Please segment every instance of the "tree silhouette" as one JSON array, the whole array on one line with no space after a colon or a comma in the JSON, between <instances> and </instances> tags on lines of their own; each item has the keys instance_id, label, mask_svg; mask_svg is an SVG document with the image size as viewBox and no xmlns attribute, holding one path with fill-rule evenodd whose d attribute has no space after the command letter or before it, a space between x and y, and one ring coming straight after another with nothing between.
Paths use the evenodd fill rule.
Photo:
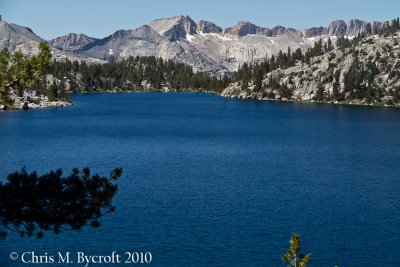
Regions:
<instances>
[{"instance_id":1,"label":"tree silhouette","mask_svg":"<svg viewBox=\"0 0 400 267\"><path fill-rule=\"evenodd\" d=\"M52 231L57 234L63 229L78 230L87 225L94 227L100 227L98 219L102 216L116 210L112 203L112 199L117 191L117 185L112 183L121 175L122 170L117 168L112 171L108 177L102 177L97 174L91 175L89 168L80 169L73 169L71 174L67 177L63 177L61 169L38 176L36 172L28 173L24 167L20 172L15 172L8 175L8 182L4 184L0 182L0 223L6 230L1 232L1 237L6 238L8 231L12 231L24 236L35 236L39 238L43 237L45 231Z\"/></svg>"},{"instance_id":2,"label":"tree silhouette","mask_svg":"<svg viewBox=\"0 0 400 267\"><path fill-rule=\"evenodd\" d=\"M296 233L292 233L290 241L290 246L286 254L283 254L281 257L284 262L291 264L287 266L300 267L304 267L308 265L311 261L311 254L309 253L305 255L301 253L301 246L300 237Z\"/></svg>"}]
</instances>

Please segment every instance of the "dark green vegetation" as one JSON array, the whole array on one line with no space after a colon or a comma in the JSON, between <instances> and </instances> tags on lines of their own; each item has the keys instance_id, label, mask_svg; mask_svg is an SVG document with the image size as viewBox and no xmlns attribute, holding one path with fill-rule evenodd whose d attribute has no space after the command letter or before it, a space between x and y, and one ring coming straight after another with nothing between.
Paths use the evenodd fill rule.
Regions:
<instances>
[{"instance_id":1,"label":"dark green vegetation","mask_svg":"<svg viewBox=\"0 0 400 267\"><path fill-rule=\"evenodd\" d=\"M114 169L108 177L103 177L96 174L92 176L88 167L81 170L73 169L71 175L63 178L61 169L44 174L40 176L35 172L28 174L24 167L20 172L15 172L8 175L8 182L4 184L0 182L0 220L1 224L6 230L1 232L1 237L5 238L9 230L18 233L21 237L34 235L39 238L43 237L45 231L52 231L57 234L63 229L79 230L84 226L99 227L99 218L104 215L112 212L116 209L112 204L112 200L117 190L117 185L112 183L122 174L122 169Z\"/></svg>"},{"instance_id":2,"label":"dark green vegetation","mask_svg":"<svg viewBox=\"0 0 400 267\"><path fill-rule=\"evenodd\" d=\"M308 265L311 261L311 254L309 253L306 255L302 254L301 250L301 246L300 237L296 233L292 233L290 241L290 245L288 250L287 253L282 255L281 257L283 261L283 262L291 264L288 266L299 267L304 267Z\"/></svg>"},{"instance_id":3,"label":"dark green vegetation","mask_svg":"<svg viewBox=\"0 0 400 267\"><path fill-rule=\"evenodd\" d=\"M176 91L206 91L221 92L231 81L226 75L222 77L211 76L205 73L199 72L195 73L191 67L181 63L177 63L172 61L154 57L130 57L121 61L102 64L91 64L89 65L84 62L72 61L66 60L62 62L54 62L51 67L49 73L53 75L59 80L69 83L71 92L89 92L113 90L144 91L159 91L164 88Z\"/></svg>"}]
</instances>

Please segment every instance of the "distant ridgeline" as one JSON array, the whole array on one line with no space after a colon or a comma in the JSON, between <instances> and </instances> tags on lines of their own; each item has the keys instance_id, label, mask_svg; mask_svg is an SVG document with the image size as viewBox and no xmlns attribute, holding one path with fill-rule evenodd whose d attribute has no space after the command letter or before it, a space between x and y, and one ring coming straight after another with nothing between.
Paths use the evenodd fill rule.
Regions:
<instances>
[{"instance_id":1,"label":"distant ridgeline","mask_svg":"<svg viewBox=\"0 0 400 267\"><path fill-rule=\"evenodd\" d=\"M371 25L367 25L364 32L353 38L337 37L335 47L330 39L316 41L314 46L304 53L299 49L293 52L288 49L287 53L280 51L279 54L257 64L243 64L236 73L234 82L222 92L222 96L236 98L244 98L270 100L309 101L343 103L383 105L400 105L400 24L398 18L389 23L385 23L377 32L373 33Z\"/></svg>"},{"instance_id":2,"label":"distant ridgeline","mask_svg":"<svg viewBox=\"0 0 400 267\"><path fill-rule=\"evenodd\" d=\"M59 62L54 62L50 68L49 73L57 79L63 86L67 86L71 92L122 91L209 91L221 93L224 88L228 86L231 80L228 76L219 77L211 76L205 73L199 72L195 73L191 67L182 63L177 63L170 60L166 60L150 56L152 57L131 57L115 62L108 63L86 64L85 61L80 62L67 60Z\"/></svg>"}]
</instances>

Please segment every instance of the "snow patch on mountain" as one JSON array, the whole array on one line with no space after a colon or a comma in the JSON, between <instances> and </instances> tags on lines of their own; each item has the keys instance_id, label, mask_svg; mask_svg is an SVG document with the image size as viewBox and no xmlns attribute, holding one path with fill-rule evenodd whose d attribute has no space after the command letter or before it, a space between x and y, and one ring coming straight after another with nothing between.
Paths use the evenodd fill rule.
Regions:
<instances>
[{"instance_id":1,"label":"snow patch on mountain","mask_svg":"<svg viewBox=\"0 0 400 267\"><path fill-rule=\"evenodd\" d=\"M233 39L229 37L225 36L221 36L220 34L216 33L208 33L209 35L217 37L222 40L225 41L232 41Z\"/></svg>"},{"instance_id":2,"label":"snow patch on mountain","mask_svg":"<svg viewBox=\"0 0 400 267\"><path fill-rule=\"evenodd\" d=\"M194 40L196 38L196 36L188 34L185 36L185 40L186 38L189 42L193 42L193 38Z\"/></svg>"}]
</instances>

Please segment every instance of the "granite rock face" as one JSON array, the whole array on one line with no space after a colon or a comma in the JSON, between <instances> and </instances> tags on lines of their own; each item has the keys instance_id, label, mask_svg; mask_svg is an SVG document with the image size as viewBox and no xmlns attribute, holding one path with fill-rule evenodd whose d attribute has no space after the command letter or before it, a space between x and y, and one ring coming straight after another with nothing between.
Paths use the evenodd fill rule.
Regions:
<instances>
[{"instance_id":1,"label":"granite rock face","mask_svg":"<svg viewBox=\"0 0 400 267\"><path fill-rule=\"evenodd\" d=\"M327 28L325 29L323 34L325 35L332 36L337 36L346 35L347 29L347 25L345 21L341 20L336 20L332 22L331 22Z\"/></svg>"},{"instance_id":2,"label":"granite rock face","mask_svg":"<svg viewBox=\"0 0 400 267\"><path fill-rule=\"evenodd\" d=\"M262 27L256 26L256 25L246 21L242 21L238 23L235 26L228 28L225 29L224 33L239 36L245 36L251 34L258 34L263 32L264 31Z\"/></svg>"},{"instance_id":3,"label":"granite rock face","mask_svg":"<svg viewBox=\"0 0 400 267\"><path fill-rule=\"evenodd\" d=\"M305 29L303 33L305 38L310 38L323 35L325 30L325 28L323 27L311 27L313 28Z\"/></svg>"},{"instance_id":4,"label":"granite rock face","mask_svg":"<svg viewBox=\"0 0 400 267\"><path fill-rule=\"evenodd\" d=\"M339 36L343 35L348 36L355 36L358 34L363 32L367 23L366 21L356 20L358 19L354 19L347 22L346 22L342 20L337 20L330 23L328 27L324 30L324 35L333 36Z\"/></svg>"},{"instance_id":5,"label":"granite rock face","mask_svg":"<svg viewBox=\"0 0 400 267\"><path fill-rule=\"evenodd\" d=\"M208 33L221 33L223 32L222 28L216 25L215 23L207 21L202 20L197 23L197 29L196 27L197 32Z\"/></svg>"}]
</instances>

